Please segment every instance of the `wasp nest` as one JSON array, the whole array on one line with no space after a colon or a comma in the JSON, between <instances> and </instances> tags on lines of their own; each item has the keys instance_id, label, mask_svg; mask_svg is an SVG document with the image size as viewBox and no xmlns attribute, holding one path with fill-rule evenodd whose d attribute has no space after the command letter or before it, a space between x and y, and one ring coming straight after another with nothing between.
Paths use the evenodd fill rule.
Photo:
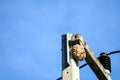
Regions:
<instances>
[{"instance_id":1,"label":"wasp nest","mask_svg":"<svg viewBox=\"0 0 120 80\"><path fill-rule=\"evenodd\" d=\"M75 58L80 61L84 60L86 57L86 53L84 49L84 46L79 44L74 44L76 45L73 45L72 49L72 53Z\"/></svg>"}]
</instances>

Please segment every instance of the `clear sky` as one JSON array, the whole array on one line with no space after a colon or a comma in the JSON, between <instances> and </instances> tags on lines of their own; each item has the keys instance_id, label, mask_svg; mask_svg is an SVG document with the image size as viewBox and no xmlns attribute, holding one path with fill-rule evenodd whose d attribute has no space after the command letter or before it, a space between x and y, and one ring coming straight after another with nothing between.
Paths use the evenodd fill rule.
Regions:
<instances>
[{"instance_id":1,"label":"clear sky","mask_svg":"<svg viewBox=\"0 0 120 80\"><path fill-rule=\"evenodd\" d=\"M92 50L95 54L97 57L102 52L106 52L110 51L119 50L120 48L120 43L119 45L120 37L120 0L0 0L0 80L54 80L57 78L61 76L61 65L62 67L61 60L61 35L65 33L75 33L80 32ZM120 59L120 54L110 55L112 63L112 69L111 76L113 80L119 80L120 78L120 63L119 65ZM81 80L97 80L97 78L89 67L90 66L87 66L80 70L80 76ZM80 65L85 63L85 61L84 61L80 63Z\"/></svg>"}]
</instances>

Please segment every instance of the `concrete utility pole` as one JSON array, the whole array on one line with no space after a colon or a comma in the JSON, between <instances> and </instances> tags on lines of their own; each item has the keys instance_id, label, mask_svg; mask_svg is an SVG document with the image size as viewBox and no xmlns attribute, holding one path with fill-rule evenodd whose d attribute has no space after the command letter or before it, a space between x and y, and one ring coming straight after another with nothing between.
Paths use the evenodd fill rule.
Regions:
<instances>
[{"instance_id":1,"label":"concrete utility pole","mask_svg":"<svg viewBox=\"0 0 120 80\"><path fill-rule=\"evenodd\" d=\"M74 58L73 60L73 57L70 51L71 47L69 44L70 39L71 41L72 35L73 34L68 34L70 33L62 35L62 80L79 80L79 69L78 60L77 62Z\"/></svg>"},{"instance_id":2,"label":"concrete utility pole","mask_svg":"<svg viewBox=\"0 0 120 80\"><path fill-rule=\"evenodd\" d=\"M80 41L79 36L80 38L79 34L74 35L69 33L67 34L62 35L62 80L80 80L79 75L80 75L79 72L79 65L78 61L80 61L84 60L86 56L84 48L81 42Z\"/></svg>"},{"instance_id":3,"label":"concrete utility pole","mask_svg":"<svg viewBox=\"0 0 120 80\"><path fill-rule=\"evenodd\" d=\"M79 73L79 64L78 62L83 60L85 59L88 64L94 72L98 78L100 80L112 80L108 72L106 71L105 70L101 63L99 61L94 54L90 49L80 34L74 34L76 35L69 33L65 34L63 34L62 37L62 80L80 80Z\"/></svg>"}]
</instances>

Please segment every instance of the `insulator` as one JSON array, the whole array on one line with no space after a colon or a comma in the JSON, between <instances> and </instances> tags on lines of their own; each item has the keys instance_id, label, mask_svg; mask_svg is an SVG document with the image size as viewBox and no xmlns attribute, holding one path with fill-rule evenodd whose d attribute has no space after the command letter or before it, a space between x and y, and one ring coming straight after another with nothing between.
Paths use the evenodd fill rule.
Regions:
<instances>
[{"instance_id":1,"label":"insulator","mask_svg":"<svg viewBox=\"0 0 120 80\"><path fill-rule=\"evenodd\" d=\"M98 56L98 58L99 60L105 69L109 70L111 73L111 63L110 58L106 53L101 53L99 58Z\"/></svg>"}]
</instances>

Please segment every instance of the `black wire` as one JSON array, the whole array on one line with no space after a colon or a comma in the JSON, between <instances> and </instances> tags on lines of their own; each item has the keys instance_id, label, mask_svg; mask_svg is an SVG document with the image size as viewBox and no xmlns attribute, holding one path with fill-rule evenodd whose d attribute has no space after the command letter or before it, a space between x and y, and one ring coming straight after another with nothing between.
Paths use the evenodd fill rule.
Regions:
<instances>
[{"instance_id":1,"label":"black wire","mask_svg":"<svg viewBox=\"0 0 120 80\"><path fill-rule=\"evenodd\" d=\"M63 78L61 77L58 78L58 79L55 80L61 80Z\"/></svg>"},{"instance_id":2,"label":"black wire","mask_svg":"<svg viewBox=\"0 0 120 80\"><path fill-rule=\"evenodd\" d=\"M115 53L120 53L120 50L116 50L118 51L114 51L106 53L106 55L117 54ZM81 66L78 68L80 69L86 66L88 64L86 63Z\"/></svg>"},{"instance_id":3,"label":"black wire","mask_svg":"<svg viewBox=\"0 0 120 80\"><path fill-rule=\"evenodd\" d=\"M117 54L115 53L120 53L120 50L116 50L118 51L107 52L106 55ZM78 68L80 69L86 66L88 64L86 63L81 66ZM55 80L61 80L63 78L61 77L58 78L58 79Z\"/></svg>"},{"instance_id":4,"label":"black wire","mask_svg":"<svg viewBox=\"0 0 120 80\"><path fill-rule=\"evenodd\" d=\"M120 50L118 50L116 51L108 52L107 55L109 55L113 54L120 53Z\"/></svg>"},{"instance_id":5,"label":"black wire","mask_svg":"<svg viewBox=\"0 0 120 80\"><path fill-rule=\"evenodd\" d=\"M87 65L87 63L84 64L78 68L80 69Z\"/></svg>"}]
</instances>

